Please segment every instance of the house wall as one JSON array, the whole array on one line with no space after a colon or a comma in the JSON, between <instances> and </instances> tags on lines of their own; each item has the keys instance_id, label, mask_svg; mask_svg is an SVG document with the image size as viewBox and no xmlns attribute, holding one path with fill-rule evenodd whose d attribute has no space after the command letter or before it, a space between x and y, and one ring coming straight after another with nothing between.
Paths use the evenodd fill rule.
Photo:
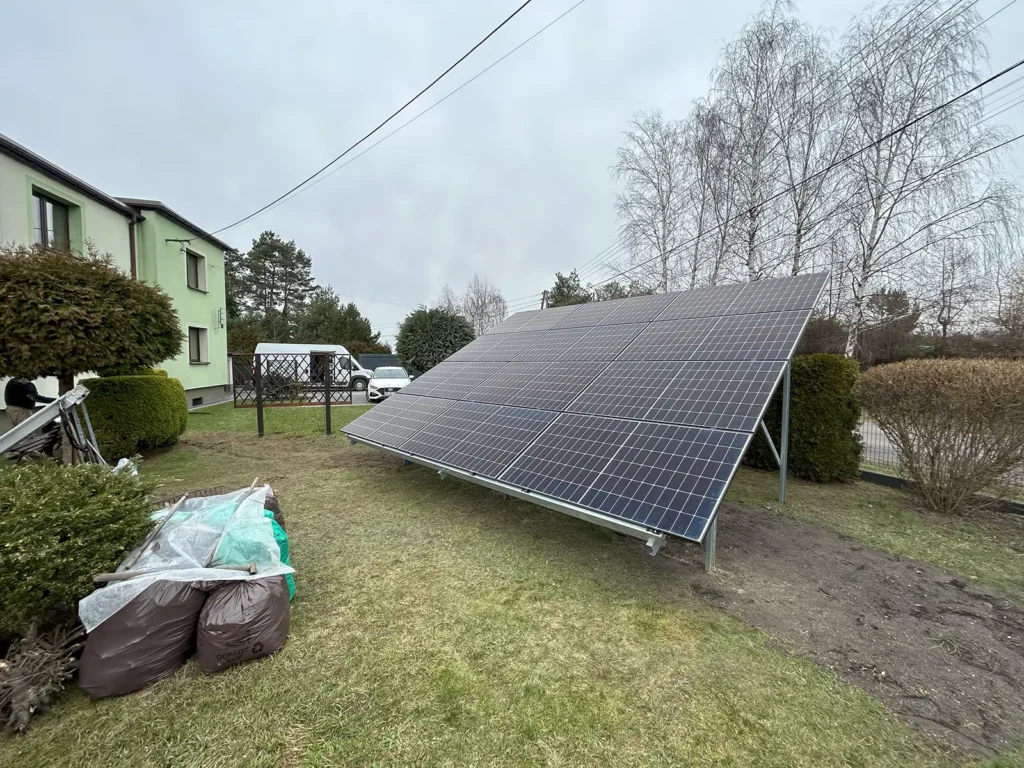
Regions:
<instances>
[{"instance_id":1,"label":"house wall","mask_svg":"<svg viewBox=\"0 0 1024 768\"><path fill-rule=\"evenodd\" d=\"M34 240L33 210L31 200L34 189L69 205L71 246L76 250L85 251L85 241L91 241L100 252L111 254L117 266L126 272L130 272L130 253L127 216L44 175L8 155L0 153L0 243L32 244Z\"/></svg>"},{"instance_id":2,"label":"house wall","mask_svg":"<svg viewBox=\"0 0 1024 768\"><path fill-rule=\"evenodd\" d=\"M190 406L194 397L203 397L203 404L213 402L218 390L223 396L215 399L227 399L231 396L222 389L229 383L226 327L218 327L218 310L225 316L225 289L224 256L219 247L207 242L156 211L144 210L145 220L136 226L139 279L162 288L171 298L186 336L182 354L159 365L172 377L179 379L189 394ZM187 286L185 243L167 241L192 239L187 248L205 257L206 293L192 289ZM207 330L207 362L201 364L189 363L187 330L190 325Z\"/></svg>"},{"instance_id":3,"label":"house wall","mask_svg":"<svg viewBox=\"0 0 1024 768\"><path fill-rule=\"evenodd\" d=\"M34 242L34 220L31 202L33 191L37 190L69 205L69 231L72 249L83 251L87 240L92 242L101 253L109 253L118 267L126 272L130 272L130 252L127 216L70 188L58 181L41 173L6 154L0 153L0 243L30 244ZM56 396L59 387L55 378L37 379L35 384L42 395ZM5 407L2 391L7 379L0 376L0 407Z\"/></svg>"}]
</instances>

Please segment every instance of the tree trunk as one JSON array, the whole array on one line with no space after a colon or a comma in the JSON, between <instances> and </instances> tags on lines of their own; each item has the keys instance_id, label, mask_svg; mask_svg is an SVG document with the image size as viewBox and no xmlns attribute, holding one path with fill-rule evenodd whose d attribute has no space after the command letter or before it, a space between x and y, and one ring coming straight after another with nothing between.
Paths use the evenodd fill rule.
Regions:
<instances>
[{"instance_id":1,"label":"tree trunk","mask_svg":"<svg viewBox=\"0 0 1024 768\"><path fill-rule=\"evenodd\" d=\"M58 381L59 385L58 394L62 395L70 391L74 388L74 373L61 373L58 377Z\"/></svg>"}]
</instances>

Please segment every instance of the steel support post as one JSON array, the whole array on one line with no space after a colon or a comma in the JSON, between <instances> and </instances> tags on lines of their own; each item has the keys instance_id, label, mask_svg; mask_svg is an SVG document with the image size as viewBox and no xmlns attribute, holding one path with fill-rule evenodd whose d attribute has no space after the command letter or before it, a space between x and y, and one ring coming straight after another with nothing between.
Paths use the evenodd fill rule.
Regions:
<instances>
[{"instance_id":1,"label":"steel support post","mask_svg":"<svg viewBox=\"0 0 1024 768\"><path fill-rule=\"evenodd\" d=\"M712 522L705 535L703 543L704 557L704 567L706 572L710 572L714 570L715 564L717 537L717 515Z\"/></svg>"},{"instance_id":2,"label":"steel support post","mask_svg":"<svg viewBox=\"0 0 1024 768\"><path fill-rule=\"evenodd\" d=\"M781 421L781 430L779 452L780 475L779 480L779 498L780 504L785 504L787 480L789 422L790 412L791 384L791 362L787 362L784 373L782 410Z\"/></svg>"}]
</instances>

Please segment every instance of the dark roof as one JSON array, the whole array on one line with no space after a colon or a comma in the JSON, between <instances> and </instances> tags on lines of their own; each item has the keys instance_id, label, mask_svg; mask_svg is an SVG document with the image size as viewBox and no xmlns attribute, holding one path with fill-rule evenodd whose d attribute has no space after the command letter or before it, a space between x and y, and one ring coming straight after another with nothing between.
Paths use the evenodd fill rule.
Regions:
<instances>
[{"instance_id":1,"label":"dark roof","mask_svg":"<svg viewBox=\"0 0 1024 768\"><path fill-rule=\"evenodd\" d=\"M158 200L119 197L118 200L130 207L139 211L149 210L158 212L170 219L199 237L216 245L224 251L236 252L236 249L197 226Z\"/></svg>"},{"instance_id":2,"label":"dark roof","mask_svg":"<svg viewBox=\"0 0 1024 768\"><path fill-rule=\"evenodd\" d=\"M130 217L136 214L134 210L116 198L103 192L73 175L4 135L0 133L0 150L43 173L57 179L66 185L124 215Z\"/></svg>"}]
</instances>

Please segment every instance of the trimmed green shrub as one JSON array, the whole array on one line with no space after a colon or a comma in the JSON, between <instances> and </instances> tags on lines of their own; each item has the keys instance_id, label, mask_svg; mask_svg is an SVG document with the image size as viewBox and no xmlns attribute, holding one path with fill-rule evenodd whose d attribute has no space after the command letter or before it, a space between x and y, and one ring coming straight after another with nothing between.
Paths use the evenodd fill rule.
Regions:
<instances>
[{"instance_id":1,"label":"trimmed green shrub","mask_svg":"<svg viewBox=\"0 0 1024 768\"><path fill-rule=\"evenodd\" d=\"M396 339L395 352L405 367L425 372L444 360L475 339L475 333L472 325L465 317L447 311L441 308L420 308L409 314L401 324Z\"/></svg>"},{"instance_id":2,"label":"trimmed green shrub","mask_svg":"<svg viewBox=\"0 0 1024 768\"><path fill-rule=\"evenodd\" d=\"M111 474L109 468L95 465L62 466L50 461L38 461L0 468L0 638L8 639L24 634L32 624L44 630L76 621L78 601L94 590L92 578L97 573L112 571L128 552L140 543L151 527L150 485L126 473Z\"/></svg>"},{"instance_id":3,"label":"trimmed green shrub","mask_svg":"<svg viewBox=\"0 0 1024 768\"><path fill-rule=\"evenodd\" d=\"M911 488L930 509L948 513L960 512L981 503L980 492L1004 493L1000 480L1004 474L1024 467L1024 362L1008 360L917 360L881 366L864 373L856 388L865 409L899 453L902 473Z\"/></svg>"},{"instance_id":4,"label":"trimmed green shrub","mask_svg":"<svg viewBox=\"0 0 1024 768\"><path fill-rule=\"evenodd\" d=\"M816 482L832 482L852 478L858 470L861 446L856 430L859 420L859 406L852 392L858 376L858 363L854 360L833 354L811 354L793 358L788 451L788 468L791 475ZM745 463L756 468L776 470L777 465L762 433L758 430L745 458ZM766 412L766 422L773 439L778 447L781 428L782 384Z\"/></svg>"},{"instance_id":5,"label":"trimmed green shrub","mask_svg":"<svg viewBox=\"0 0 1024 768\"><path fill-rule=\"evenodd\" d=\"M90 392L86 402L102 455L109 461L132 456L141 450L174 445L184 431L187 423L188 407L184 390L179 380L159 375L131 375L89 379L82 382Z\"/></svg>"}]
</instances>

